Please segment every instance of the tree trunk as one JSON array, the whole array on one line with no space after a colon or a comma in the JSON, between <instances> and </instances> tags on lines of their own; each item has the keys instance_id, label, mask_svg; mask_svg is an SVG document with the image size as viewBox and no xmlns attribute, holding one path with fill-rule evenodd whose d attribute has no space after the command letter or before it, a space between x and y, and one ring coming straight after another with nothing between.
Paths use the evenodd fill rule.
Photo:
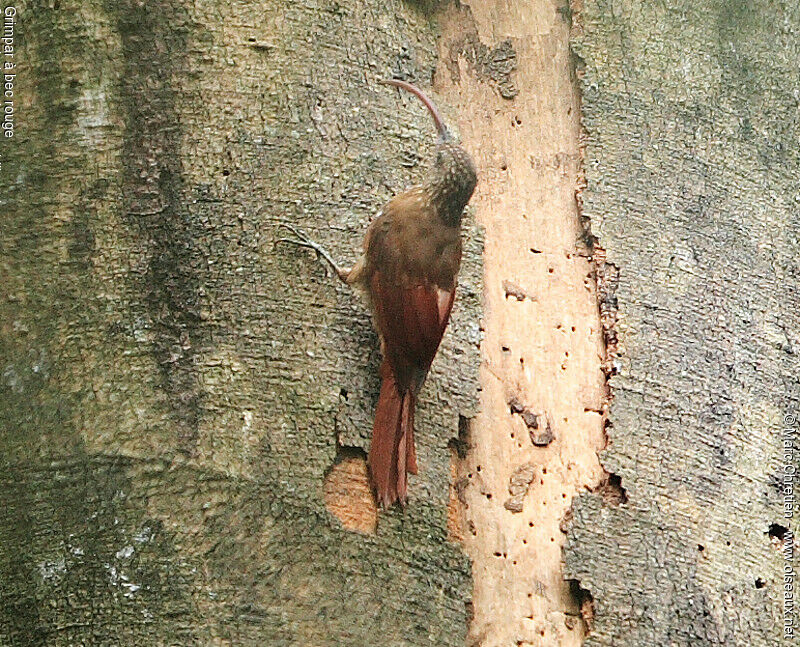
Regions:
<instances>
[{"instance_id":1,"label":"tree trunk","mask_svg":"<svg viewBox=\"0 0 800 647\"><path fill-rule=\"evenodd\" d=\"M409 508L382 514L376 534L352 532L326 510L325 493L335 500L340 471L362 470L352 497L361 508L354 523L368 532L375 505L364 494L362 449L367 448L377 391L378 343L363 303L329 276L310 252L274 244L282 221L302 227L347 264L355 259L366 225L387 199L421 177L436 134L420 103L374 82L399 72L426 85L436 67L435 24L422 6L368 1L347 7L334 2L75 2L17 4L14 138L3 142L2 193L7 213L2 245L3 404L0 643L18 645L373 644L378 633L385 644L463 645L470 585L468 559L446 536L450 456L446 443L458 435L459 415L473 415L477 391L480 236L468 225L464 269L452 324L421 401L417 422L420 475L412 481Z\"/></svg>"},{"instance_id":2,"label":"tree trunk","mask_svg":"<svg viewBox=\"0 0 800 647\"><path fill-rule=\"evenodd\" d=\"M627 503L606 506L598 496L582 496L577 503L565 553L567 574L593 594L596 626L585 645L714 645L769 646L798 643L783 632L784 566L791 565L780 549L790 541L792 521L783 513L786 465L798 465L795 416L800 402L797 353L800 336L797 259L800 254L798 210L800 10L794 2L611 2L586 2L576 50L583 65L583 114L587 137L584 211L606 252L604 305L618 312L609 442L601 461L623 486ZM783 438L794 438L795 452L784 451Z\"/></svg>"},{"instance_id":3,"label":"tree trunk","mask_svg":"<svg viewBox=\"0 0 800 647\"><path fill-rule=\"evenodd\" d=\"M184 0L54 0L16 4L13 46L13 134L0 144L0 195L5 215L0 243L0 642L4 645L548 645L776 645L781 639L784 556L775 548L792 524L783 513L781 429L800 401L794 353L798 343L797 99L800 14L790 3L698 1L673 8L593 0L585 7L546 0L458 4L418 1L188 2ZM453 317L421 398L416 423L419 476L411 477L408 508L378 512L368 489L364 460L378 388L379 344L363 301L328 274L311 252L275 243L285 222L302 228L346 265L355 260L366 226L389 197L421 179L433 152L434 128L419 102L375 82L391 75L413 80L430 92L479 165L479 187L464 226L465 252Z\"/></svg>"}]
</instances>

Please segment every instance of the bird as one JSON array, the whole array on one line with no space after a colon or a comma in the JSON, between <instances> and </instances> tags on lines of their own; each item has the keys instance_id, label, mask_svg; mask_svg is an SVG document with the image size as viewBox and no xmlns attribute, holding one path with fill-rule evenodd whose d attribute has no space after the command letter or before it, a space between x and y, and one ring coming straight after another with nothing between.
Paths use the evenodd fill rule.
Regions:
<instances>
[{"instance_id":1,"label":"bird","mask_svg":"<svg viewBox=\"0 0 800 647\"><path fill-rule=\"evenodd\" d=\"M386 510L396 503L407 505L408 474L417 474L418 469L414 436L414 415L417 399L444 334L454 302L462 252L461 229L462 215L477 185L477 172L472 158L455 140L432 101L416 86L404 80L386 79L378 82L405 90L419 99L431 115L437 132L435 158L423 182L395 196L380 210L367 229L361 255L351 268L340 267L327 250L294 225L281 223L293 236L276 241L313 249L344 283L359 290L366 296L380 340L383 359L379 371L381 382L367 462L371 486L379 504Z\"/></svg>"}]
</instances>

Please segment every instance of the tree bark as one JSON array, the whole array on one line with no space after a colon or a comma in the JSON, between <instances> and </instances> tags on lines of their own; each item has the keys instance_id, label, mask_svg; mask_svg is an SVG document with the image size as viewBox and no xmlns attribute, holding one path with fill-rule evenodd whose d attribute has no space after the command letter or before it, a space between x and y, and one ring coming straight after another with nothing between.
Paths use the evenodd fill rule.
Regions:
<instances>
[{"instance_id":1,"label":"tree bark","mask_svg":"<svg viewBox=\"0 0 800 647\"><path fill-rule=\"evenodd\" d=\"M2 485L0 489L0 642L11 645L374 644L463 644L470 586L468 560L446 536L450 455L446 444L458 435L459 415L473 415L477 390L480 235L467 219L465 259L452 323L422 397L417 418L420 473L411 483L409 507L382 514L375 534L351 532L325 508L325 477L367 448L378 384L378 346L365 305L325 272L311 252L275 245L281 221L302 227L345 263L353 262L368 223L388 197L420 179L436 138L430 119L419 102L376 84L377 79L401 73L425 86L436 66L435 25L424 6L400 2L200 3L175 1L62 2L19 2L15 39L17 123L13 140L4 140L0 184L6 215L2 240ZM361 497L362 516L374 515L374 503Z\"/></svg>"},{"instance_id":2,"label":"tree bark","mask_svg":"<svg viewBox=\"0 0 800 647\"><path fill-rule=\"evenodd\" d=\"M800 11L796 3L706 1L669 3L611 2L586 2L581 18L583 34L574 45L583 65L583 118L587 133L585 211L606 254L605 306L618 312L609 448L602 456L603 465L620 479L628 503L608 506L595 494L578 500L565 552L567 574L593 594L596 626L585 645L734 645L761 646L797 643L783 633L784 566L791 565L779 548L793 522L784 515L784 465L798 465L795 416L800 402L796 356L800 335L797 258L800 251L800 224L797 219L798 113ZM795 454L784 456L784 428L794 435Z\"/></svg>"},{"instance_id":3,"label":"tree bark","mask_svg":"<svg viewBox=\"0 0 800 647\"><path fill-rule=\"evenodd\" d=\"M781 645L784 555L775 548L793 526L783 513L784 416L796 413L800 399L795 353L798 343L797 103L800 14L792 3L699 1L671 4L604 0L458 3L307 0L291 2L49 0L16 4L14 134L0 145L0 198L5 215L0 245L0 642L4 645L465 645ZM346 265L355 259L366 226L389 197L421 179L433 150L434 129L419 102L375 83L395 74L425 86L477 160L480 184L465 225L465 252L453 318L420 400L416 431L420 475L411 478L408 508L379 513L368 490L364 460L378 388L379 347L366 307L307 251L276 244L282 222L301 227Z\"/></svg>"}]
</instances>

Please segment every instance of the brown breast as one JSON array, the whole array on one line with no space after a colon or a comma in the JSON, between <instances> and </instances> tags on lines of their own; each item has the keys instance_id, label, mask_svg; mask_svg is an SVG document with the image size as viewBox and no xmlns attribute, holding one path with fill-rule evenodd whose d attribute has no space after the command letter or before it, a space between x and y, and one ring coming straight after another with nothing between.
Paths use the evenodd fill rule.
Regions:
<instances>
[{"instance_id":1,"label":"brown breast","mask_svg":"<svg viewBox=\"0 0 800 647\"><path fill-rule=\"evenodd\" d=\"M364 247L367 276L378 270L388 280L402 286L433 285L449 291L453 289L460 264L461 252L460 226L447 226L432 207L423 190L418 186L390 200L380 216L369 226Z\"/></svg>"}]
</instances>

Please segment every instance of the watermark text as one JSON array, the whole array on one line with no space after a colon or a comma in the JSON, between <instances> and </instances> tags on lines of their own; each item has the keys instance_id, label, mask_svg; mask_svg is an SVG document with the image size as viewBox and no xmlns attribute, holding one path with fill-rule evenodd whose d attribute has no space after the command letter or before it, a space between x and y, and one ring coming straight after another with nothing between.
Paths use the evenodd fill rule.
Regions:
<instances>
[{"instance_id":1,"label":"watermark text","mask_svg":"<svg viewBox=\"0 0 800 647\"><path fill-rule=\"evenodd\" d=\"M781 490L783 501L783 515L786 520L792 520L795 515L798 466L797 421L795 414L786 414L784 418L781 433L781 466L780 470ZM795 568L795 537L791 523L787 523L787 527L782 538L783 572L782 584L783 618L783 631L784 639L794 644L798 634L797 610L795 604L795 594L797 583L797 574Z\"/></svg>"}]
</instances>

